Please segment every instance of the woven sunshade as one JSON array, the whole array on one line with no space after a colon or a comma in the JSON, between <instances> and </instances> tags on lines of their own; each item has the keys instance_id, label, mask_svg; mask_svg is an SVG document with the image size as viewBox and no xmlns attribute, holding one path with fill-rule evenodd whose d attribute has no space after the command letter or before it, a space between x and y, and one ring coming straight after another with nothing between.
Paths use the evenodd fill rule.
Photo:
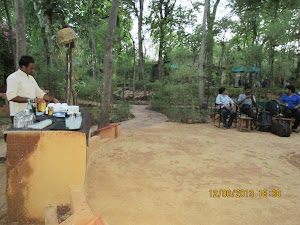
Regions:
<instances>
[{"instance_id":1,"label":"woven sunshade","mask_svg":"<svg viewBox=\"0 0 300 225\"><path fill-rule=\"evenodd\" d=\"M57 39L60 44L66 44L70 43L78 38L75 32L70 28L65 28L61 30L57 33Z\"/></svg>"}]
</instances>

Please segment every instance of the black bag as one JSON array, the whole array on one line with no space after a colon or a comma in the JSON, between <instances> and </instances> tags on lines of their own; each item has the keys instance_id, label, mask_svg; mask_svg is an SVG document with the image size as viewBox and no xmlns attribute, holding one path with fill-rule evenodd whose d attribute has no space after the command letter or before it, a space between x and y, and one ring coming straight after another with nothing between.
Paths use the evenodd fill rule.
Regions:
<instances>
[{"instance_id":1,"label":"black bag","mask_svg":"<svg viewBox=\"0 0 300 225\"><path fill-rule=\"evenodd\" d=\"M266 111L267 111L271 113L271 115L277 115L279 114L279 110L280 108L278 102L276 100L272 100L266 103L266 109L265 107Z\"/></svg>"},{"instance_id":2,"label":"black bag","mask_svg":"<svg viewBox=\"0 0 300 225\"><path fill-rule=\"evenodd\" d=\"M291 134L289 125L286 123L280 121L274 124L273 125L271 129L271 133L275 134L281 137L289 137L290 135Z\"/></svg>"},{"instance_id":3,"label":"black bag","mask_svg":"<svg viewBox=\"0 0 300 225\"><path fill-rule=\"evenodd\" d=\"M267 111L262 111L264 112L261 112L258 118L257 125L258 126L260 131L265 132L269 132L271 131L272 123L273 123L272 121L272 117L271 113Z\"/></svg>"}]
</instances>

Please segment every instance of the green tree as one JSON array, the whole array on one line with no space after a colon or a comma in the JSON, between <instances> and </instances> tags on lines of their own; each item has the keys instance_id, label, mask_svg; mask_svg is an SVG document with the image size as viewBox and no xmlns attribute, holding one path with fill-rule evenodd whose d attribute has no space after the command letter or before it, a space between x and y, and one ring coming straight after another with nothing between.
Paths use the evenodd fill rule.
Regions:
<instances>
[{"instance_id":1,"label":"green tree","mask_svg":"<svg viewBox=\"0 0 300 225\"><path fill-rule=\"evenodd\" d=\"M18 65L18 62L22 55L26 55L26 46L27 44L26 39L25 12L24 1L22 0L14 0L15 9L16 27L16 56L15 58L16 62L15 63L17 69Z\"/></svg>"},{"instance_id":2,"label":"green tree","mask_svg":"<svg viewBox=\"0 0 300 225\"><path fill-rule=\"evenodd\" d=\"M148 19L148 23L150 24L151 28L151 34L155 41L159 42L158 59L158 70L159 78L162 78L165 73L163 69L164 64L168 63L169 59L168 60L167 49L168 41L171 39L174 26L174 20L175 8L176 0L152 0L150 4L150 11L151 9L150 15Z\"/></svg>"},{"instance_id":3,"label":"green tree","mask_svg":"<svg viewBox=\"0 0 300 225\"><path fill-rule=\"evenodd\" d=\"M112 55L113 48L114 38L117 21L118 13L120 4L120 0L113 0L112 3L110 12L109 21L106 37L104 55L104 75L102 85L101 109L100 115L100 119L98 127L101 128L109 125L110 108L111 96L111 86L113 70L113 53Z\"/></svg>"},{"instance_id":4,"label":"green tree","mask_svg":"<svg viewBox=\"0 0 300 225\"><path fill-rule=\"evenodd\" d=\"M200 51L199 58L199 64L198 68L199 72L199 106L200 108L204 108L205 106L204 91L205 93L205 86L204 61L204 54L206 42L206 36L207 32L206 27L206 23L207 13L209 5L209 0L205 0L204 11L203 15L202 28L202 38Z\"/></svg>"}]
</instances>

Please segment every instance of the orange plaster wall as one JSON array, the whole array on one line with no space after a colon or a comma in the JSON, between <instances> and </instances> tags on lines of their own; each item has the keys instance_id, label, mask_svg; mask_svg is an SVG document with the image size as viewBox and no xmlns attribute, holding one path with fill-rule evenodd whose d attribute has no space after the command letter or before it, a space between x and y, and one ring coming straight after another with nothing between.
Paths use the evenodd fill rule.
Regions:
<instances>
[{"instance_id":1,"label":"orange plaster wall","mask_svg":"<svg viewBox=\"0 0 300 225\"><path fill-rule=\"evenodd\" d=\"M24 133L14 134L14 145L8 141L8 163L14 161L9 159L10 146L14 146L15 153L14 158L21 158L18 163L12 164L8 173L8 185L7 189L8 201L8 211L14 209L17 204L23 204L18 206L21 210L12 212L8 212L11 221L26 225L30 221L44 221L44 213L46 204L70 204L69 193L69 185L79 185L83 186L85 177L86 163L86 139L84 133L62 131L36 132L26 134L31 137L38 136L34 145L34 149L26 155L22 155L22 152L26 152L26 145L18 142L18 136L27 137ZM22 200L20 202L15 196ZM28 173L21 173L26 170ZM8 140L10 135L8 133Z\"/></svg>"}]
</instances>

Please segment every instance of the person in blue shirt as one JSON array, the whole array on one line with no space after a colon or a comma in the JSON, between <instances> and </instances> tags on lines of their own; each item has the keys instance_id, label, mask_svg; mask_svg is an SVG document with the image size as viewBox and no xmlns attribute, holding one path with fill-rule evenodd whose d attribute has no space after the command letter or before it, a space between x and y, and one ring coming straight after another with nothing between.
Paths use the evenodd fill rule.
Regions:
<instances>
[{"instance_id":1,"label":"person in blue shirt","mask_svg":"<svg viewBox=\"0 0 300 225\"><path fill-rule=\"evenodd\" d=\"M219 90L219 94L216 99L216 104L218 104L220 108L220 113L222 117L223 124L225 128L231 128L233 121L236 117L237 113L236 113L234 105L234 101L228 96L225 88L223 87L222 86ZM230 117L228 123L227 125L227 120L228 114Z\"/></svg>"},{"instance_id":2,"label":"person in blue shirt","mask_svg":"<svg viewBox=\"0 0 300 225\"><path fill-rule=\"evenodd\" d=\"M286 85L286 94L281 97L280 101L280 105L281 105L284 107L283 112L284 116L287 118L295 117L295 122L293 125L293 132L294 132L298 133L297 129L299 124L300 124L300 96L296 94L295 93L295 89L292 85L288 85L287 87Z\"/></svg>"}]
</instances>

